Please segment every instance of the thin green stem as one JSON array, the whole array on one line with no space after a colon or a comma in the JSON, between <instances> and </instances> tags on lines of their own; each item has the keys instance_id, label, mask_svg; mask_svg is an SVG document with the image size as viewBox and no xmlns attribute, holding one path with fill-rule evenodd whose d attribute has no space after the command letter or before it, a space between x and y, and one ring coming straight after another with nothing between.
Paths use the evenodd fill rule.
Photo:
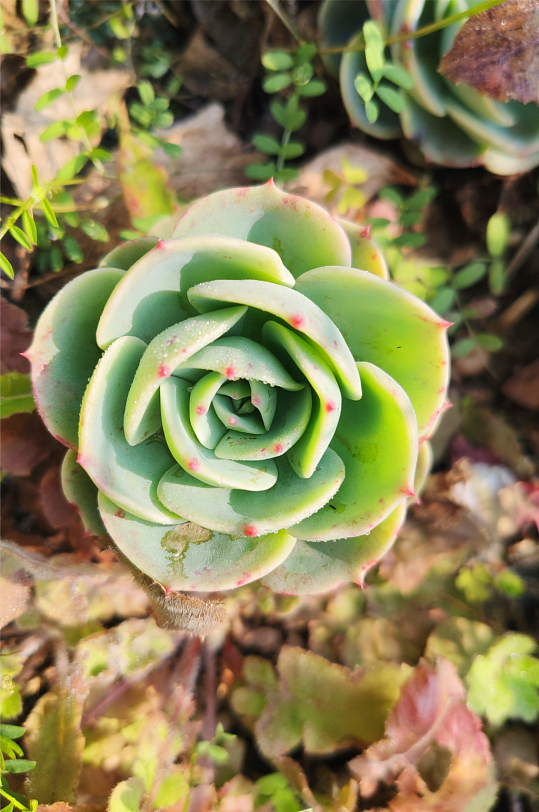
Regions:
<instances>
[{"instance_id":1,"label":"thin green stem","mask_svg":"<svg viewBox=\"0 0 539 812\"><path fill-rule=\"evenodd\" d=\"M386 46L397 44L422 37L435 32L460 21L469 18L489 9L499 5L506 0L483 0L485 1L462 12L453 15L413 31L406 31L396 36L387 38L385 41ZM318 54L323 55L337 53L339 54L365 50L366 46L364 42L357 42L352 45L329 47L319 49Z\"/></svg>"},{"instance_id":2,"label":"thin green stem","mask_svg":"<svg viewBox=\"0 0 539 812\"><path fill-rule=\"evenodd\" d=\"M281 147L285 147L288 145L292 132L291 130L285 129L282 136L281 143ZM286 160L283 154L279 154L277 159L276 168L276 172L281 172L284 167L285 161Z\"/></svg>"},{"instance_id":3,"label":"thin green stem","mask_svg":"<svg viewBox=\"0 0 539 812\"><path fill-rule=\"evenodd\" d=\"M13 796L0 787L0 794L4 797L18 809L24 812L29 812L27 807L26 807L15 799Z\"/></svg>"},{"instance_id":4,"label":"thin green stem","mask_svg":"<svg viewBox=\"0 0 539 812\"><path fill-rule=\"evenodd\" d=\"M25 209L32 208L39 210L43 209L42 204L34 200L33 198L25 203L19 199L0 196L0 203L19 207L20 210L17 215L18 218ZM83 211L96 211L95 206L77 206L66 204L50 203L52 210L56 213L67 213ZM10 218L14 216L15 212L10 215Z\"/></svg>"},{"instance_id":5,"label":"thin green stem","mask_svg":"<svg viewBox=\"0 0 539 812\"><path fill-rule=\"evenodd\" d=\"M78 116L77 111L72 92L65 92L69 99L73 114L75 126L77 126L81 139L88 153L91 153L93 149L92 145L84 128L76 124L76 120ZM61 35L59 25L56 0L50 0L51 21L54 33L56 47L61 49L62 45ZM93 163L100 175L104 175L105 171L101 161L92 159ZM61 61L65 84L68 78L64 60L62 57Z\"/></svg>"},{"instance_id":6,"label":"thin green stem","mask_svg":"<svg viewBox=\"0 0 539 812\"><path fill-rule=\"evenodd\" d=\"M282 10L279 6L279 0L265 0L271 8L292 35L295 38L299 45L302 45L304 41L300 36L292 22Z\"/></svg>"}]
</instances>

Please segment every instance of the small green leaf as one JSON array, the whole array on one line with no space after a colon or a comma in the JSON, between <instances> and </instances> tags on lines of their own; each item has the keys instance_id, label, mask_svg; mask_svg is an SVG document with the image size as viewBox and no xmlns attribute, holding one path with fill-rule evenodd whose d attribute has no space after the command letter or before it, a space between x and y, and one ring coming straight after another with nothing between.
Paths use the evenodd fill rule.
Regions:
<instances>
[{"instance_id":1,"label":"small green leaf","mask_svg":"<svg viewBox=\"0 0 539 812\"><path fill-rule=\"evenodd\" d=\"M380 199L389 201L390 202L397 207L401 205L404 199L402 195L396 188L392 187L384 187L379 191L378 195Z\"/></svg>"},{"instance_id":2,"label":"small green leaf","mask_svg":"<svg viewBox=\"0 0 539 812\"><path fill-rule=\"evenodd\" d=\"M273 155L279 154L282 145L273 137L263 134L256 134L252 140L253 146L266 154Z\"/></svg>"},{"instance_id":3,"label":"small green leaf","mask_svg":"<svg viewBox=\"0 0 539 812\"><path fill-rule=\"evenodd\" d=\"M354 80L354 85L359 95L365 103L369 102L371 100L374 93L374 89L372 83L365 73L359 71Z\"/></svg>"},{"instance_id":4,"label":"small green leaf","mask_svg":"<svg viewBox=\"0 0 539 812\"><path fill-rule=\"evenodd\" d=\"M31 166L31 171L33 183L34 187L39 187L39 178L37 169L33 163Z\"/></svg>"},{"instance_id":5,"label":"small green leaf","mask_svg":"<svg viewBox=\"0 0 539 812\"><path fill-rule=\"evenodd\" d=\"M392 110L396 113L401 113L404 108L404 100L400 92L385 84L381 84L376 88L376 93L381 100Z\"/></svg>"},{"instance_id":6,"label":"small green leaf","mask_svg":"<svg viewBox=\"0 0 539 812\"><path fill-rule=\"evenodd\" d=\"M502 339L496 335L483 333L475 336L476 343L484 349L493 352L497 352L505 345Z\"/></svg>"},{"instance_id":7,"label":"small green leaf","mask_svg":"<svg viewBox=\"0 0 539 812\"><path fill-rule=\"evenodd\" d=\"M409 227L415 225L420 222L423 216L422 212L414 211L400 213L399 222L403 227Z\"/></svg>"},{"instance_id":8,"label":"small green leaf","mask_svg":"<svg viewBox=\"0 0 539 812\"><path fill-rule=\"evenodd\" d=\"M406 70L401 67L391 63L387 63L383 65L382 73L385 78L397 85L407 90L414 88L414 81L410 74Z\"/></svg>"},{"instance_id":9,"label":"small green leaf","mask_svg":"<svg viewBox=\"0 0 539 812\"><path fill-rule=\"evenodd\" d=\"M367 46L365 53L366 60L371 76L376 83L381 79L383 67L385 63L384 58L383 51L380 51L376 46Z\"/></svg>"},{"instance_id":10,"label":"small green leaf","mask_svg":"<svg viewBox=\"0 0 539 812\"><path fill-rule=\"evenodd\" d=\"M366 103L365 108L366 117L370 123L374 123L377 121L379 114L379 109L378 104L373 100L371 100Z\"/></svg>"},{"instance_id":11,"label":"small green leaf","mask_svg":"<svg viewBox=\"0 0 539 812\"><path fill-rule=\"evenodd\" d=\"M45 197L42 202L42 207L43 213L48 222L54 227L58 228L59 226L58 221L56 215L53 210L51 205Z\"/></svg>"},{"instance_id":12,"label":"small green leaf","mask_svg":"<svg viewBox=\"0 0 539 812\"><path fill-rule=\"evenodd\" d=\"M325 81L320 79L314 79L305 85L296 87L296 92L303 97L316 97L324 94L327 89L327 85Z\"/></svg>"},{"instance_id":13,"label":"small green leaf","mask_svg":"<svg viewBox=\"0 0 539 812\"><path fill-rule=\"evenodd\" d=\"M10 773L23 773L32 770L36 765L36 761L32 761L25 759L18 759L14 760L5 760L4 764L4 768L5 772Z\"/></svg>"},{"instance_id":14,"label":"small green leaf","mask_svg":"<svg viewBox=\"0 0 539 812\"><path fill-rule=\"evenodd\" d=\"M526 591L526 583L518 574L507 568L501 571L495 576L494 585L496 589L512 597L518 597Z\"/></svg>"},{"instance_id":15,"label":"small green leaf","mask_svg":"<svg viewBox=\"0 0 539 812\"><path fill-rule=\"evenodd\" d=\"M503 255L507 247L511 224L509 219L504 213L498 212L490 217L487 225L486 238L487 248L491 256L498 258Z\"/></svg>"},{"instance_id":16,"label":"small green leaf","mask_svg":"<svg viewBox=\"0 0 539 812\"><path fill-rule=\"evenodd\" d=\"M376 48L379 50L384 50L384 38L382 30L376 21L371 19L364 23L362 31L366 46Z\"/></svg>"},{"instance_id":17,"label":"small green leaf","mask_svg":"<svg viewBox=\"0 0 539 812\"><path fill-rule=\"evenodd\" d=\"M72 124L70 121L56 121L50 125L40 134L39 139L42 143L46 143L56 138L64 136Z\"/></svg>"},{"instance_id":18,"label":"small green leaf","mask_svg":"<svg viewBox=\"0 0 539 812\"><path fill-rule=\"evenodd\" d=\"M67 93L71 93L75 89L81 79L81 75L73 74L67 79L65 88Z\"/></svg>"},{"instance_id":19,"label":"small green leaf","mask_svg":"<svg viewBox=\"0 0 539 812\"><path fill-rule=\"evenodd\" d=\"M476 345L474 338L469 337L467 338L460 339L451 347L451 353L453 357L458 358L463 357L469 353Z\"/></svg>"},{"instance_id":20,"label":"small green leaf","mask_svg":"<svg viewBox=\"0 0 539 812\"><path fill-rule=\"evenodd\" d=\"M73 236L68 235L61 241L66 255L70 260L76 263L80 263L83 261L84 255L79 243Z\"/></svg>"},{"instance_id":21,"label":"small green leaf","mask_svg":"<svg viewBox=\"0 0 539 812\"><path fill-rule=\"evenodd\" d=\"M305 151L304 146L299 142L289 142L289 143L279 148L279 154L288 159L293 159L298 157L302 155Z\"/></svg>"},{"instance_id":22,"label":"small green leaf","mask_svg":"<svg viewBox=\"0 0 539 812\"><path fill-rule=\"evenodd\" d=\"M407 210L423 210L437 194L437 187L431 186L417 191L402 203L403 208Z\"/></svg>"},{"instance_id":23,"label":"small green leaf","mask_svg":"<svg viewBox=\"0 0 539 812\"><path fill-rule=\"evenodd\" d=\"M174 119L173 114L169 111L160 113L156 116L155 123L155 127L159 129L166 129L172 126Z\"/></svg>"},{"instance_id":24,"label":"small green leaf","mask_svg":"<svg viewBox=\"0 0 539 812\"><path fill-rule=\"evenodd\" d=\"M275 180L279 182L285 183L290 181L295 180L299 177L299 172L297 169L290 167L286 167L276 172L275 176Z\"/></svg>"},{"instance_id":25,"label":"small green leaf","mask_svg":"<svg viewBox=\"0 0 539 812\"><path fill-rule=\"evenodd\" d=\"M37 230L35 222L32 215L29 210L24 210L21 215L21 222L24 230L29 239L34 245L37 244Z\"/></svg>"},{"instance_id":26,"label":"small green leaf","mask_svg":"<svg viewBox=\"0 0 539 812\"><path fill-rule=\"evenodd\" d=\"M444 286L439 289L435 295L429 302L429 304L434 311L443 316L451 307L455 299L456 294L454 290L449 287Z\"/></svg>"},{"instance_id":27,"label":"small green leaf","mask_svg":"<svg viewBox=\"0 0 539 812\"><path fill-rule=\"evenodd\" d=\"M161 143L161 147L165 153L171 158L176 159L182 155L183 151L182 147L176 144L164 141Z\"/></svg>"},{"instance_id":28,"label":"small green leaf","mask_svg":"<svg viewBox=\"0 0 539 812\"><path fill-rule=\"evenodd\" d=\"M505 265L503 261L499 259L494 259L491 264L489 271L489 287L492 294L499 295L504 292L505 284Z\"/></svg>"},{"instance_id":29,"label":"small green leaf","mask_svg":"<svg viewBox=\"0 0 539 812\"><path fill-rule=\"evenodd\" d=\"M0 736L2 736L11 739L17 739L24 735L26 729L23 727L14 725L6 724L0 724Z\"/></svg>"},{"instance_id":30,"label":"small green leaf","mask_svg":"<svg viewBox=\"0 0 539 812\"><path fill-rule=\"evenodd\" d=\"M88 219L81 224L81 228L91 239L102 242L108 242L110 238L108 231L102 224L90 219Z\"/></svg>"},{"instance_id":31,"label":"small green leaf","mask_svg":"<svg viewBox=\"0 0 539 812\"><path fill-rule=\"evenodd\" d=\"M252 164L247 166L244 170L245 175L249 178L253 180L266 181L275 175L276 167L274 162L270 162L265 164Z\"/></svg>"},{"instance_id":32,"label":"small green leaf","mask_svg":"<svg viewBox=\"0 0 539 812\"><path fill-rule=\"evenodd\" d=\"M301 45L296 51L293 56L295 64L299 64L311 61L316 53L316 45L311 42L306 42Z\"/></svg>"},{"instance_id":33,"label":"small green leaf","mask_svg":"<svg viewBox=\"0 0 539 812\"><path fill-rule=\"evenodd\" d=\"M69 50L68 52L68 47L64 45L60 45L57 49L57 54L60 59L63 60L67 57Z\"/></svg>"},{"instance_id":34,"label":"small green leaf","mask_svg":"<svg viewBox=\"0 0 539 812\"><path fill-rule=\"evenodd\" d=\"M468 265L457 272L452 279L451 286L456 290L465 289L474 285L482 279L487 274L487 266L483 263L479 263L475 262Z\"/></svg>"},{"instance_id":35,"label":"small green leaf","mask_svg":"<svg viewBox=\"0 0 539 812\"><path fill-rule=\"evenodd\" d=\"M81 153L70 160L57 174L55 179L55 183L62 184L74 178L87 162L89 156L85 153Z\"/></svg>"},{"instance_id":36,"label":"small green leaf","mask_svg":"<svg viewBox=\"0 0 539 812\"><path fill-rule=\"evenodd\" d=\"M262 85L265 92L269 94L276 93L288 87L292 83L292 78L290 74L285 72L286 73L279 73L268 76L263 81Z\"/></svg>"},{"instance_id":37,"label":"small green leaf","mask_svg":"<svg viewBox=\"0 0 539 812\"><path fill-rule=\"evenodd\" d=\"M63 217L66 225L73 227L78 227L80 223L80 218L78 212L74 211L72 212L64 212Z\"/></svg>"},{"instance_id":38,"label":"small green leaf","mask_svg":"<svg viewBox=\"0 0 539 812\"><path fill-rule=\"evenodd\" d=\"M144 80L137 83L137 89L141 100L143 104L147 107L151 105L155 98L155 93L153 87L149 81Z\"/></svg>"},{"instance_id":39,"label":"small green leaf","mask_svg":"<svg viewBox=\"0 0 539 812\"><path fill-rule=\"evenodd\" d=\"M34 109L39 112L52 104L65 93L65 88L56 88L43 94L38 100L34 106Z\"/></svg>"},{"instance_id":40,"label":"small green leaf","mask_svg":"<svg viewBox=\"0 0 539 812\"><path fill-rule=\"evenodd\" d=\"M286 129L291 131L295 131L301 128L305 122L307 116L306 111L299 107L299 97L295 94L290 96L285 105L280 104L277 100L270 105L270 111L277 122ZM281 121L277 116L278 114L281 118Z\"/></svg>"},{"instance_id":41,"label":"small green leaf","mask_svg":"<svg viewBox=\"0 0 539 812\"><path fill-rule=\"evenodd\" d=\"M111 29L115 37L119 39L128 39L130 35L129 32L124 24L118 16L114 16L108 20Z\"/></svg>"},{"instance_id":42,"label":"small green leaf","mask_svg":"<svg viewBox=\"0 0 539 812\"><path fill-rule=\"evenodd\" d=\"M90 159L95 160L101 160L108 161L112 160L112 156L110 152L99 147L91 150L89 154Z\"/></svg>"},{"instance_id":43,"label":"small green leaf","mask_svg":"<svg viewBox=\"0 0 539 812\"><path fill-rule=\"evenodd\" d=\"M10 279L14 279L14 273L12 265L4 254L0 252L0 268Z\"/></svg>"},{"instance_id":44,"label":"small green leaf","mask_svg":"<svg viewBox=\"0 0 539 812\"><path fill-rule=\"evenodd\" d=\"M29 27L35 26L39 17L39 0L22 0L21 5L21 9L24 17Z\"/></svg>"},{"instance_id":45,"label":"small green leaf","mask_svg":"<svg viewBox=\"0 0 539 812\"><path fill-rule=\"evenodd\" d=\"M26 61L29 68L36 68L42 65L48 64L53 62L58 59L57 53L45 52L41 52L28 56Z\"/></svg>"},{"instance_id":46,"label":"small green leaf","mask_svg":"<svg viewBox=\"0 0 539 812\"><path fill-rule=\"evenodd\" d=\"M403 234L396 238L395 237L394 244L397 246L407 246L415 248L422 246L425 242L426 238L424 234L414 233L410 233L408 234Z\"/></svg>"},{"instance_id":47,"label":"small green leaf","mask_svg":"<svg viewBox=\"0 0 539 812\"><path fill-rule=\"evenodd\" d=\"M27 250L32 250L32 244L22 229L16 226L9 227L9 232L14 239Z\"/></svg>"},{"instance_id":48,"label":"small green leaf","mask_svg":"<svg viewBox=\"0 0 539 812\"><path fill-rule=\"evenodd\" d=\"M276 71L286 71L294 65L294 60L289 53L282 51L267 51L262 54L261 59L262 64L267 70Z\"/></svg>"},{"instance_id":49,"label":"small green leaf","mask_svg":"<svg viewBox=\"0 0 539 812\"><path fill-rule=\"evenodd\" d=\"M62 270L64 266L64 261L62 253L58 246L54 245L51 249L50 254L50 258L51 270L56 273Z\"/></svg>"},{"instance_id":50,"label":"small green leaf","mask_svg":"<svg viewBox=\"0 0 539 812\"><path fill-rule=\"evenodd\" d=\"M297 65L292 72L292 77L295 84L299 86L304 86L310 81L313 76L314 72L312 65L308 62Z\"/></svg>"}]
</instances>

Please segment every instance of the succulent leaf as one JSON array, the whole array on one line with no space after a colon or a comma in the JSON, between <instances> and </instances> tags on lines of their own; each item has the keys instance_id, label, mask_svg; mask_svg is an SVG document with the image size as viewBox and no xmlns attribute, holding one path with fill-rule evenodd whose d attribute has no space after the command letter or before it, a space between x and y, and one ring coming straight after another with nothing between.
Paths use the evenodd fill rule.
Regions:
<instances>
[{"instance_id":1,"label":"succulent leaf","mask_svg":"<svg viewBox=\"0 0 539 812\"><path fill-rule=\"evenodd\" d=\"M359 363L365 393L360 401L344 400L341 417L331 445L345 464L346 477L334 498L314 515L291 528L290 532L298 538L315 541L329 541L368 533L413 492L413 479L417 460L418 448L416 417L409 399L403 389L381 369L369 363Z\"/></svg>"},{"instance_id":2,"label":"succulent leaf","mask_svg":"<svg viewBox=\"0 0 539 812\"><path fill-rule=\"evenodd\" d=\"M48 305L43 312L36 327L33 343L27 353L32 365L32 382L39 411L49 431L63 444L74 449L78 448L78 436L79 414L84 393L91 375L102 354L96 342L96 330L102 311L115 287L124 275L120 270L103 268L78 277L66 285Z\"/></svg>"},{"instance_id":3,"label":"succulent leaf","mask_svg":"<svg viewBox=\"0 0 539 812\"><path fill-rule=\"evenodd\" d=\"M332 217L318 205L303 198L280 191L271 180L263 186L219 191L198 201L189 208L179 221L174 233L175 238L196 234L221 234L270 247L278 253L286 267L295 277L312 268L335 264L350 266L350 248L345 234Z\"/></svg>"},{"instance_id":4,"label":"succulent leaf","mask_svg":"<svg viewBox=\"0 0 539 812\"><path fill-rule=\"evenodd\" d=\"M283 192L270 185L222 192L196 202L179 221L174 237L164 243L145 238L119 247L106 258L114 267L87 272L65 287L43 312L30 353L35 398L49 428L71 447L63 462L63 490L80 512L88 532L110 535L119 555L151 597L160 622L205 630L222 619L222 607L201 610L201 601L168 594L173 590L198 591L225 590L261 578L275 590L300 594L328 590L345 580L359 581L395 538L414 490L421 488L430 467L429 442L418 445L418 421L423 438L429 435L443 406L448 378L446 324L423 302L389 282L384 258L367 231L353 224L339 223L314 204Z\"/></svg>"},{"instance_id":5,"label":"succulent leaf","mask_svg":"<svg viewBox=\"0 0 539 812\"><path fill-rule=\"evenodd\" d=\"M343 101L352 122L366 132L379 138L396 138L402 133L417 145L428 161L456 167L484 164L491 172L504 175L520 173L539 165L539 110L535 104L512 100L502 104L482 95L467 84L454 84L439 71L446 73L445 58L464 22L463 20L426 35L394 43L386 52L385 77L400 86L399 114L377 100L378 116L371 116L373 101L370 97L377 89L369 77L369 67L374 83L378 82L380 70L375 70L367 57L370 53L359 50L324 57L327 67L339 76ZM479 0L384 0L381 17L380 4L356 0L323 0L318 17L322 47L354 44L370 16L385 25L387 36L397 37L404 32L412 32L480 4ZM499 77L512 72L502 70L507 47L503 36L492 35L487 60L492 72L478 71L482 76L489 75L496 85ZM492 11L484 11L481 23L477 20L476 28L492 26ZM459 63L470 63L467 67L468 75L485 55L483 51L474 61L455 57ZM413 81L413 88L397 80L403 69ZM477 33L471 28L468 38L468 47ZM391 101L385 90L381 95Z\"/></svg>"},{"instance_id":6,"label":"succulent leaf","mask_svg":"<svg viewBox=\"0 0 539 812\"><path fill-rule=\"evenodd\" d=\"M397 381L408 394L417 415L419 436L425 434L436 419L443 405L449 377L449 360L446 334L447 323L418 298L386 281L363 271L335 267L314 270L305 274L297 280L296 289L320 305L339 328L355 359L377 365Z\"/></svg>"},{"instance_id":7,"label":"succulent leaf","mask_svg":"<svg viewBox=\"0 0 539 812\"><path fill-rule=\"evenodd\" d=\"M190 523L164 526L149 522L123 511L100 492L99 497L99 508L106 528L123 554L140 570L168 589L187 591L202 591L225 590L257 580L280 564L288 555L295 543L295 539L284 530L259 537L242 536L235 539Z\"/></svg>"},{"instance_id":8,"label":"succulent leaf","mask_svg":"<svg viewBox=\"0 0 539 812\"><path fill-rule=\"evenodd\" d=\"M326 592L348 581L362 584L366 573L385 553L393 544L403 523L407 507L403 503L369 533L355 538L340 539L327 543L311 542L298 539L292 551L283 563L261 579L261 583L276 592L292 595L311 595Z\"/></svg>"},{"instance_id":9,"label":"succulent leaf","mask_svg":"<svg viewBox=\"0 0 539 812\"><path fill-rule=\"evenodd\" d=\"M121 420L124 411L130 384L146 347L145 343L134 337L125 337L116 341L100 359L85 393L80 414L80 442L78 460L99 490L115 501L119 507L147 520L162 524L169 524L171 519L182 520L162 507L157 497L157 483L174 462L172 455L164 444L151 438L135 446L130 446L125 437Z\"/></svg>"},{"instance_id":10,"label":"succulent leaf","mask_svg":"<svg viewBox=\"0 0 539 812\"><path fill-rule=\"evenodd\" d=\"M278 477L276 483L269 490L252 493L242 490L222 488L211 489L177 466L168 471L160 481L158 492L161 501L170 509L184 516L191 522L202 523L210 529L236 537L241 535L258 536L288 528L320 509L336 493L344 478L344 465L336 453L328 448L315 472L309 479L297 477L285 457L280 457L276 462Z\"/></svg>"}]
</instances>

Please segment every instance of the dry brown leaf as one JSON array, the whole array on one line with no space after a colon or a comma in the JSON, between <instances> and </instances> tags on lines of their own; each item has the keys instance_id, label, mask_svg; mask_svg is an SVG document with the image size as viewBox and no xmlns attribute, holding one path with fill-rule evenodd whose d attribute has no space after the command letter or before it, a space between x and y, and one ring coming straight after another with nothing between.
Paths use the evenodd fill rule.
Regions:
<instances>
[{"instance_id":1,"label":"dry brown leaf","mask_svg":"<svg viewBox=\"0 0 539 812\"><path fill-rule=\"evenodd\" d=\"M508 398L514 402L528 409L536 411L539 410L539 360L536 360L523 368L506 380L502 387L502 393Z\"/></svg>"},{"instance_id":2,"label":"dry brown leaf","mask_svg":"<svg viewBox=\"0 0 539 812\"><path fill-rule=\"evenodd\" d=\"M365 797L372 796L379 784L396 785L399 793L388 803L392 812L426 812L431 809L440 812L460 812L481 795L496 792L492 774L492 758L488 739L482 731L480 719L464 705L466 693L453 665L440 657L436 669L421 662L402 691L400 699L389 715L386 726L386 738L376 743L350 762L350 770L360 781L361 794ZM488 805L476 809L490 809Z\"/></svg>"},{"instance_id":3,"label":"dry brown leaf","mask_svg":"<svg viewBox=\"0 0 539 812\"><path fill-rule=\"evenodd\" d=\"M21 355L30 345L32 333L28 326L26 313L20 308L8 302L2 297L0 301L0 346L1 350L0 375L14 371L22 373L28 373L30 369L29 361Z\"/></svg>"},{"instance_id":4,"label":"dry brown leaf","mask_svg":"<svg viewBox=\"0 0 539 812\"><path fill-rule=\"evenodd\" d=\"M27 476L37 464L43 461L57 444L53 437L48 432L38 414L34 413L15 414L1 421L1 438L2 456L1 463L3 472L19 476Z\"/></svg>"},{"instance_id":5,"label":"dry brown leaf","mask_svg":"<svg viewBox=\"0 0 539 812\"><path fill-rule=\"evenodd\" d=\"M474 16L465 23L455 38L451 48L444 56L438 71L455 84L466 83L482 94L503 103L515 99L523 103L534 102L539 105L539 0L508 0L501 4Z\"/></svg>"}]
</instances>

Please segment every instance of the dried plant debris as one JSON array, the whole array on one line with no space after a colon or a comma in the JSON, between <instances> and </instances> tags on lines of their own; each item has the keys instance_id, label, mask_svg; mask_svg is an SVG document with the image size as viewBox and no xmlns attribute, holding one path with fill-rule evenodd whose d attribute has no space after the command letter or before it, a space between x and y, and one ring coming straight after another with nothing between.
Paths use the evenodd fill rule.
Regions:
<instances>
[{"instance_id":1,"label":"dried plant debris","mask_svg":"<svg viewBox=\"0 0 539 812\"><path fill-rule=\"evenodd\" d=\"M421 812L425 810L442 809L446 812L459 812L475 804L474 809L488 810L497 793L488 738L481 730L480 719L464 705L466 693L451 664L441 658L435 668L421 663L404 687L398 702L390 714L386 726L386 738L370 747L349 764L353 774L359 779L361 796L368 798L373 795L380 784L396 785L398 793L388 804L392 812Z\"/></svg>"},{"instance_id":2,"label":"dried plant debris","mask_svg":"<svg viewBox=\"0 0 539 812\"><path fill-rule=\"evenodd\" d=\"M502 103L514 99L524 103L534 102L539 105L539 0L506 0L503 3L480 13L467 21L457 35L450 49L444 56L440 64L439 71L454 84L467 84L486 96Z\"/></svg>"}]
</instances>

